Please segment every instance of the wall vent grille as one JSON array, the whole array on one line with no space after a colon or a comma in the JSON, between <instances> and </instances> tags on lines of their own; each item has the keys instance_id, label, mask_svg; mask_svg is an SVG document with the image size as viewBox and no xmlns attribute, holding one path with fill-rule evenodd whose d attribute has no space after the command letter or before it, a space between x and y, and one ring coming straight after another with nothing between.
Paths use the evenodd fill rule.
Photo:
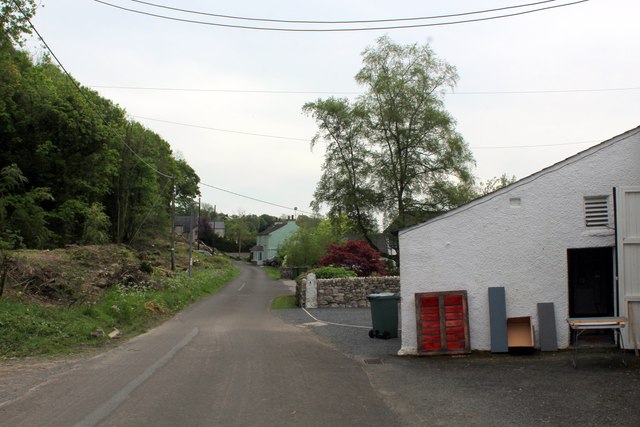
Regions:
<instances>
[{"instance_id":1,"label":"wall vent grille","mask_svg":"<svg viewBox=\"0 0 640 427\"><path fill-rule=\"evenodd\" d=\"M609 217L608 196L595 196L591 197L585 197L584 202L586 227L592 228L593 227L607 227L609 224Z\"/></svg>"}]
</instances>

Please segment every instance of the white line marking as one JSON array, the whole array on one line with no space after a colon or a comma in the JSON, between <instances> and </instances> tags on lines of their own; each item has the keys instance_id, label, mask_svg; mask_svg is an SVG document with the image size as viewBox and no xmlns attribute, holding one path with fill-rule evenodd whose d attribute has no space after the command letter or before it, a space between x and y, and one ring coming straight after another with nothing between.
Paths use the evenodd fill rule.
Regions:
<instances>
[{"instance_id":1,"label":"white line marking","mask_svg":"<svg viewBox=\"0 0 640 427\"><path fill-rule=\"evenodd\" d=\"M371 327L369 326L352 325L336 323L321 320L315 317L304 308L302 308L303 311L312 318L318 322L331 325L338 326L348 327L366 329L371 329Z\"/></svg>"},{"instance_id":2,"label":"white line marking","mask_svg":"<svg viewBox=\"0 0 640 427\"><path fill-rule=\"evenodd\" d=\"M243 283L239 289L238 288L238 292L242 291L242 290L246 284L246 282L243 282Z\"/></svg>"},{"instance_id":3,"label":"white line marking","mask_svg":"<svg viewBox=\"0 0 640 427\"><path fill-rule=\"evenodd\" d=\"M148 368L140 375L130 382L103 404L75 425L75 427L95 426L101 421L109 415L128 398L131 393L153 375L159 369L168 363L174 357L176 353L188 344L199 332L198 328L194 328L188 335L161 358Z\"/></svg>"}]
</instances>

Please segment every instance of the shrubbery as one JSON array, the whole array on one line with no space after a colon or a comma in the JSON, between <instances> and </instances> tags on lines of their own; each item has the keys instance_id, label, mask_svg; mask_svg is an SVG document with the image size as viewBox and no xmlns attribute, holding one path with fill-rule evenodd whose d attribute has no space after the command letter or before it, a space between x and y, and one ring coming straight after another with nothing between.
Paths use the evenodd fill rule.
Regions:
<instances>
[{"instance_id":1,"label":"shrubbery","mask_svg":"<svg viewBox=\"0 0 640 427\"><path fill-rule=\"evenodd\" d=\"M328 247L326 254L320 259L319 266L325 266L342 267L355 272L357 276L364 277L374 275L386 275L386 266L378 252L364 241L360 240L359 241L351 240L343 244L333 244Z\"/></svg>"},{"instance_id":2,"label":"shrubbery","mask_svg":"<svg viewBox=\"0 0 640 427\"><path fill-rule=\"evenodd\" d=\"M330 279L334 278L355 277L358 275L355 272L341 267L326 266L312 269L307 273L314 273L317 279Z\"/></svg>"}]
</instances>

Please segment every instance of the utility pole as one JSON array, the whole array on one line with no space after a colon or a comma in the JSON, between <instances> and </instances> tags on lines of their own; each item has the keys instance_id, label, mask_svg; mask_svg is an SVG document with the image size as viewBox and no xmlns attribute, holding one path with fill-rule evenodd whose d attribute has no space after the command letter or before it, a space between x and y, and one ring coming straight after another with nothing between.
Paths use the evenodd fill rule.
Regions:
<instances>
[{"instance_id":1,"label":"utility pole","mask_svg":"<svg viewBox=\"0 0 640 427\"><path fill-rule=\"evenodd\" d=\"M192 256L193 236L193 215L192 211L193 209L193 205L194 204L190 203L189 216L189 248L188 252L189 256L189 260L188 275L190 279L192 276L192 268L193 260Z\"/></svg>"},{"instance_id":2,"label":"utility pole","mask_svg":"<svg viewBox=\"0 0 640 427\"><path fill-rule=\"evenodd\" d=\"M175 210L176 188L176 179L173 175L173 182L172 201L171 224L171 271L175 271Z\"/></svg>"},{"instance_id":3,"label":"utility pole","mask_svg":"<svg viewBox=\"0 0 640 427\"><path fill-rule=\"evenodd\" d=\"M213 231L212 236L211 247L215 255L215 249L216 231L216 227L217 215L216 211L217 205L214 205L213 216Z\"/></svg>"},{"instance_id":4,"label":"utility pole","mask_svg":"<svg viewBox=\"0 0 640 427\"><path fill-rule=\"evenodd\" d=\"M199 195L198 204L198 217L197 228L198 232L197 241L197 249L200 250L200 238L199 233L201 225L201 198Z\"/></svg>"}]
</instances>

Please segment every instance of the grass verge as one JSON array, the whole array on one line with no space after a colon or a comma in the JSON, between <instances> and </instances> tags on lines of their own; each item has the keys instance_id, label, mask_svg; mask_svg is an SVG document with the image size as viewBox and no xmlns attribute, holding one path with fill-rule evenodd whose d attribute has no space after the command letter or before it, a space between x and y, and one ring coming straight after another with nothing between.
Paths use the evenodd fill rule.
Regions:
<instances>
[{"instance_id":1,"label":"grass verge","mask_svg":"<svg viewBox=\"0 0 640 427\"><path fill-rule=\"evenodd\" d=\"M143 332L147 328L176 313L193 302L219 289L237 275L238 271L229 261L219 264L215 267L196 271L189 280L187 273L181 273L172 279L165 279L161 285L152 287L140 286L116 286L110 289L96 302L69 308L44 306L11 298L0 298L0 357L6 358L50 354L72 353L87 348L94 348L106 344L109 340L108 334L117 328L124 337Z\"/></svg>"},{"instance_id":2,"label":"grass verge","mask_svg":"<svg viewBox=\"0 0 640 427\"><path fill-rule=\"evenodd\" d=\"M284 309L297 308L296 304L295 295L289 295L285 296L281 296L276 298L272 301L271 309Z\"/></svg>"},{"instance_id":3,"label":"grass verge","mask_svg":"<svg viewBox=\"0 0 640 427\"><path fill-rule=\"evenodd\" d=\"M280 280L281 278L281 273L279 268L269 266L265 266L264 269L270 279L275 280Z\"/></svg>"}]
</instances>

